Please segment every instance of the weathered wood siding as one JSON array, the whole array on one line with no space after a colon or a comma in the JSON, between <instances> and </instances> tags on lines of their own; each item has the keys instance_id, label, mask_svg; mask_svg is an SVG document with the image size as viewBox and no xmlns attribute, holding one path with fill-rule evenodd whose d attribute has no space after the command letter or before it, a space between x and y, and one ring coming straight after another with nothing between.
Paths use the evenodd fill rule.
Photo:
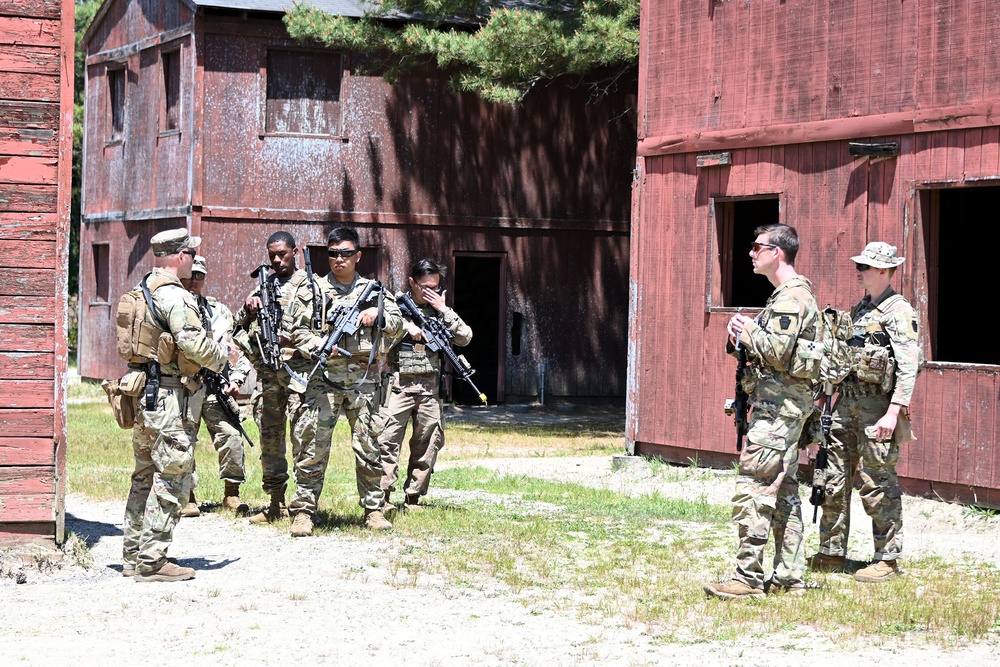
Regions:
<instances>
[{"instance_id":1,"label":"weathered wood siding","mask_svg":"<svg viewBox=\"0 0 1000 667\"><path fill-rule=\"evenodd\" d=\"M925 185L1000 184L1000 130L991 110L1000 102L1000 46L993 37L1000 26L1000 5L985 1L852 2L789 0L783 3L714 2L708 8L679 1L643 4L643 37L640 71L640 177L633 203L630 346L627 440L637 452L658 453L679 460L725 461L735 458L733 421L722 413L723 401L733 393L735 362L724 353L725 325L734 310L711 302L719 271L714 198L777 195L781 222L796 226L802 245L795 267L813 281L819 301L847 309L862 296L849 258L871 239L894 243L908 259L893 285L917 306L922 323L927 322L924 249L916 227L921 214L917 189ZM919 442L904 448L899 470L909 487L996 506L1000 503L1000 457L996 452L1000 369L994 366L930 363L918 380L912 411ZM899 142L899 157L873 163L849 155L848 139ZM731 150L733 165L698 169L694 164L698 152ZM749 273L735 280L764 280Z\"/></svg>"},{"instance_id":2,"label":"weathered wood siding","mask_svg":"<svg viewBox=\"0 0 1000 667\"><path fill-rule=\"evenodd\" d=\"M11 0L0 5L0 544L28 540L50 542L63 540L63 505L66 437L65 410L66 355L66 277L72 133L73 0Z\"/></svg>"}]
</instances>

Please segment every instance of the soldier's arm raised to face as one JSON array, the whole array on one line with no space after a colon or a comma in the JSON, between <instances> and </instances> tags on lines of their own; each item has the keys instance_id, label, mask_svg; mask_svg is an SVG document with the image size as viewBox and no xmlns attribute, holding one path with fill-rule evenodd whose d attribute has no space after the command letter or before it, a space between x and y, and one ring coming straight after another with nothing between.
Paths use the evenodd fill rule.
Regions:
<instances>
[{"instance_id":1,"label":"soldier's arm raised to face","mask_svg":"<svg viewBox=\"0 0 1000 667\"><path fill-rule=\"evenodd\" d=\"M462 347L469 345L473 336L472 330L457 313L456 311L450 308L446 308L441 313L442 321L454 337L453 342L455 346Z\"/></svg>"}]
</instances>

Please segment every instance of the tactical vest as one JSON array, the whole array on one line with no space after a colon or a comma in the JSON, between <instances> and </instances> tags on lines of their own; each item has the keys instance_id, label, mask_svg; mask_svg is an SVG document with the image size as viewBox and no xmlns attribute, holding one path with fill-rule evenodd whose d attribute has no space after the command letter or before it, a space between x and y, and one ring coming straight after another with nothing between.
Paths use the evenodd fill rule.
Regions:
<instances>
[{"instance_id":1,"label":"tactical vest","mask_svg":"<svg viewBox=\"0 0 1000 667\"><path fill-rule=\"evenodd\" d=\"M173 338L169 331L163 328L164 324L156 314L150 313L141 285L145 284L151 295L160 287L170 282L169 278L147 274L142 280L140 285L121 296L116 313L116 333L118 354L128 363L144 363L157 359L163 337L170 337L169 344L165 341L163 345L168 346L173 343Z\"/></svg>"},{"instance_id":2,"label":"tactical vest","mask_svg":"<svg viewBox=\"0 0 1000 667\"><path fill-rule=\"evenodd\" d=\"M397 363L400 375L411 375L434 374L439 373L441 365L441 357L440 353L429 350L425 344L416 342L408 337L398 346Z\"/></svg>"},{"instance_id":3,"label":"tactical vest","mask_svg":"<svg viewBox=\"0 0 1000 667\"><path fill-rule=\"evenodd\" d=\"M888 393L892 390L895 380L896 361L892 352L889 334L878 322L870 322L863 327L855 325L852 340L856 341L852 349L852 369L858 381L870 385L870 390L879 393ZM882 313L892 304L904 298L898 294L894 294L873 309Z\"/></svg>"}]
</instances>

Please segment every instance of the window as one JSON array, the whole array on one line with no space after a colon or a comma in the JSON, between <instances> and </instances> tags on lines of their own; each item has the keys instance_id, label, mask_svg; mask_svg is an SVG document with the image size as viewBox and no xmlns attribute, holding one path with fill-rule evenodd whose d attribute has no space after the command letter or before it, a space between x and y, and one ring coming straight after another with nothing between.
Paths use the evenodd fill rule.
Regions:
<instances>
[{"instance_id":1,"label":"window","mask_svg":"<svg viewBox=\"0 0 1000 667\"><path fill-rule=\"evenodd\" d=\"M989 261L987 250L1000 244L1000 227L989 222L1000 207L1000 187L961 187L920 191L920 209L919 224L923 227L916 240L922 247L922 253L914 252L919 257L909 258L900 270L914 271L917 294L926 295L926 325L921 317L923 343L932 361L967 363L1000 364L1000 349L980 336L971 336L973 315L981 310L984 303L982 289L991 286L995 280L995 269Z\"/></svg>"},{"instance_id":2,"label":"window","mask_svg":"<svg viewBox=\"0 0 1000 667\"><path fill-rule=\"evenodd\" d=\"M163 106L161 116L161 132L179 131L180 123L180 89L181 81L180 72L181 68L180 49L162 53L161 58L163 81Z\"/></svg>"},{"instance_id":3,"label":"window","mask_svg":"<svg viewBox=\"0 0 1000 667\"><path fill-rule=\"evenodd\" d=\"M94 302L107 303L110 301L109 282L109 244L105 243L94 243L92 246L94 283L93 298Z\"/></svg>"},{"instance_id":4,"label":"window","mask_svg":"<svg viewBox=\"0 0 1000 667\"><path fill-rule=\"evenodd\" d=\"M764 198L733 200L716 200L714 206L717 253L716 264L712 273L712 284L711 305L715 307L738 308L743 307L762 308L774 287L762 276L754 274L749 252L750 246L756 237L754 230L759 226L779 223L780 215L778 196Z\"/></svg>"},{"instance_id":5,"label":"window","mask_svg":"<svg viewBox=\"0 0 1000 667\"><path fill-rule=\"evenodd\" d=\"M267 50L266 62L265 134L303 134L339 136L341 123L340 92L342 69L342 59L339 53L286 50Z\"/></svg>"},{"instance_id":6,"label":"window","mask_svg":"<svg viewBox=\"0 0 1000 667\"><path fill-rule=\"evenodd\" d=\"M126 70L123 66L115 69L107 69L107 76L109 91L110 125L111 129L109 141L114 142L123 141L124 127Z\"/></svg>"}]
</instances>

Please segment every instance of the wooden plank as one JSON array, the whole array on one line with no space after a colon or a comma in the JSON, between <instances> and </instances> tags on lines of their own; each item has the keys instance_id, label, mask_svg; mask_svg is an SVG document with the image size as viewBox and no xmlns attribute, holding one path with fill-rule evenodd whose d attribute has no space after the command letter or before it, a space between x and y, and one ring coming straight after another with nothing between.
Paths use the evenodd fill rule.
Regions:
<instances>
[{"instance_id":1,"label":"wooden plank","mask_svg":"<svg viewBox=\"0 0 1000 667\"><path fill-rule=\"evenodd\" d=\"M57 102L60 94L59 88L60 80L58 76L30 73L0 72L0 99L13 100L23 99L30 96L31 100L42 102Z\"/></svg>"},{"instance_id":2,"label":"wooden plank","mask_svg":"<svg viewBox=\"0 0 1000 667\"><path fill-rule=\"evenodd\" d=\"M58 19L61 17L62 4L62 0L4 0L2 8L2 14L10 16L35 17L41 18Z\"/></svg>"},{"instance_id":3,"label":"wooden plank","mask_svg":"<svg viewBox=\"0 0 1000 667\"><path fill-rule=\"evenodd\" d=\"M16 213L0 211L0 239L21 240L56 240L56 231L58 224L58 215L53 212L31 213Z\"/></svg>"},{"instance_id":4,"label":"wooden plank","mask_svg":"<svg viewBox=\"0 0 1000 667\"><path fill-rule=\"evenodd\" d=\"M0 156L0 183L9 183L43 185L52 185L57 183L57 174L58 160L54 158L27 156Z\"/></svg>"},{"instance_id":5,"label":"wooden plank","mask_svg":"<svg viewBox=\"0 0 1000 667\"><path fill-rule=\"evenodd\" d=\"M34 297L12 296L0 296L0 324L52 324L56 316L55 311L55 298L51 296Z\"/></svg>"},{"instance_id":6,"label":"wooden plank","mask_svg":"<svg viewBox=\"0 0 1000 667\"><path fill-rule=\"evenodd\" d=\"M18 466L0 467L0 496L4 496L54 494L54 466L43 466Z\"/></svg>"},{"instance_id":7,"label":"wooden plank","mask_svg":"<svg viewBox=\"0 0 1000 667\"><path fill-rule=\"evenodd\" d=\"M50 296L55 294L55 271L46 269L0 268L0 296Z\"/></svg>"},{"instance_id":8,"label":"wooden plank","mask_svg":"<svg viewBox=\"0 0 1000 667\"><path fill-rule=\"evenodd\" d=\"M58 188L54 185L14 185L0 183L0 209L10 212L41 213L54 212L57 206Z\"/></svg>"},{"instance_id":9,"label":"wooden plank","mask_svg":"<svg viewBox=\"0 0 1000 667\"><path fill-rule=\"evenodd\" d=\"M13 547L30 543L50 548L56 548L53 520L50 518L44 521L31 523L19 522L8 522L0 523L0 548Z\"/></svg>"},{"instance_id":10,"label":"wooden plank","mask_svg":"<svg viewBox=\"0 0 1000 667\"><path fill-rule=\"evenodd\" d=\"M989 127L983 129L982 138L982 145L980 151L980 163L978 171L979 175L983 176L991 174L995 175L1000 173L1000 127Z\"/></svg>"},{"instance_id":11,"label":"wooden plank","mask_svg":"<svg viewBox=\"0 0 1000 667\"><path fill-rule=\"evenodd\" d=\"M18 352L0 352L0 378L7 379L54 379L54 358L52 353Z\"/></svg>"},{"instance_id":12,"label":"wooden plank","mask_svg":"<svg viewBox=\"0 0 1000 667\"><path fill-rule=\"evenodd\" d=\"M55 130L59 128L58 105L51 103L32 101L22 101L0 100L0 130L8 130L40 129Z\"/></svg>"},{"instance_id":13,"label":"wooden plank","mask_svg":"<svg viewBox=\"0 0 1000 667\"><path fill-rule=\"evenodd\" d=\"M0 350L18 352L43 352L54 351L54 331L53 326L12 324L0 324Z\"/></svg>"},{"instance_id":14,"label":"wooden plank","mask_svg":"<svg viewBox=\"0 0 1000 667\"><path fill-rule=\"evenodd\" d=\"M55 388L52 380L16 380L0 379L0 404L8 408L55 408L54 401Z\"/></svg>"},{"instance_id":15,"label":"wooden plank","mask_svg":"<svg viewBox=\"0 0 1000 667\"><path fill-rule=\"evenodd\" d=\"M42 46L58 48L60 44L60 20L49 20L31 17L16 17L0 15L0 45L25 45Z\"/></svg>"},{"instance_id":16,"label":"wooden plank","mask_svg":"<svg viewBox=\"0 0 1000 667\"><path fill-rule=\"evenodd\" d=\"M0 156L27 156L33 158L56 158L58 147L55 130L45 129L23 128L15 129L0 129ZM27 182L18 178L15 172L9 180L13 182Z\"/></svg>"},{"instance_id":17,"label":"wooden plank","mask_svg":"<svg viewBox=\"0 0 1000 667\"><path fill-rule=\"evenodd\" d=\"M21 437L42 437L53 438L54 410L28 410L0 408L0 431L6 438Z\"/></svg>"},{"instance_id":18,"label":"wooden plank","mask_svg":"<svg viewBox=\"0 0 1000 667\"><path fill-rule=\"evenodd\" d=\"M7 268L56 268L56 243L48 241L17 241L0 239L0 267ZM0 301L0 319L3 314L3 301Z\"/></svg>"},{"instance_id":19,"label":"wooden plank","mask_svg":"<svg viewBox=\"0 0 1000 667\"><path fill-rule=\"evenodd\" d=\"M994 476L996 453L995 441L997 412L998 388L996 373L979 373L977 385L977 396L976 415L977 419L976 436L976 442L974 452L976 459L975 471L973 483L978 486L1000 488L1000 479Z\"/></svg>"},{"instance_id":20,"label":"wooden plank","mask_svg":"<svg viewBox=\"0 0 1000 667\"><path fill-rule=\"evenodd\" d=\"M0 437L0 466L50 466L55 464L55 449L53 440L44 438L32 438L28 437L20 438Z\"/></svg>"},{"instance_id":21,"label":"wooden plank","mask_svg":"<svg viewBox=\"0 0 1000 667\"><path fill-rule=\"evenodd\" d=\"M0 494L0 524L10 522L51 522L55 519L54 504L55 493L7 495Z\"/></svg>"},{"instance_id":22,"label":"wooden plank","mask_svg":"<svg viewBox=\"0 0 1000 667\"><path fill-rule=\"evenodd\" d=\"M59 49L35 46L8 45L0 44L0 70L19 73L58 75L59 71L60 54Z\"/></svg>"}]
</instances>

